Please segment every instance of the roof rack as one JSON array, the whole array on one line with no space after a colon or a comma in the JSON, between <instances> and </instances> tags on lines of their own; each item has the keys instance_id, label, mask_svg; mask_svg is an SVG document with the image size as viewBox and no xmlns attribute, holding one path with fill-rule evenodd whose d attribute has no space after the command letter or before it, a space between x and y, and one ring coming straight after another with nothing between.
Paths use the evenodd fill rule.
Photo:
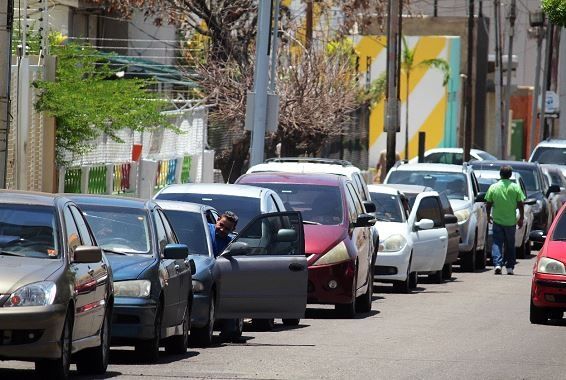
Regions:
<instances>
[{"instance_id":1,"label":"roof rack","mask_svg":"<svg viewBox=\"0 0 566 380\"><path fill-rule=\"evenodd\" d=\"M351 162L345 160L337 159L325 158L303 157L283 157L279 158L270 158L265 160L264 163L275 162L291 162L310 163L314 163L329 164L345 166L353 166Z\"/></svg>"}]
</instances>

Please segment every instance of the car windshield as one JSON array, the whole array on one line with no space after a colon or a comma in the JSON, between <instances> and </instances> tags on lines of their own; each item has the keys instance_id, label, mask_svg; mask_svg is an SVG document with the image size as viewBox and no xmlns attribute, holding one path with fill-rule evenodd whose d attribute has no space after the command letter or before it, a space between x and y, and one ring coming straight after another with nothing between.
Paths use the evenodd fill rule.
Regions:
<instances>
[{"instance_id":1,"label":"car windshield","mask_svg":"<svg viewBox=\"0 0 566 380\"><path fill-rule=\"evenodd\" d=\"M534 152L531 161L534 162L538 162L541 164L545 164L566 165L566 148L560 147L538 147Z\"/></svg>"},{"instance_id":2,"label":"car windshield","mask_svg":"<svg viewBox=\"0 0 566 380\"><path fill-rule=\"evenodd\" d=\"M526 190L530 193L535 192L540 190L539 178L536 171L536 167L522 167L518 168L512 167L513 171L519 173L522 178L525 185ZM499 171L501 166L493 165L483 165L479 162L473 165L474 169L494 171Z\"/></svg>"},{"instance_id":3,"label":"car windshield","mask_svg":"<svg viewBox=\"0 0 566 380\"><path fill-rule=\"evenodd\" d=\"M127 208L85 205L80 205L83 211L99 245L106 251L113 252L118 252L130 254L151 254L151 248L148 217L144 210Z\"/></svg>"},{"instance_id":4,"label":"car windshield","mask_svg":"<svg viewBox=\"0 0 566 380\"><path fill-rule=\"evenodd\" d=\"M394 195L374 192L370 192L371 200L375 203L376 207L375 217L379 220L391 222L403 222L402 212L398 196Z\"/></svg>"},{"instance_id":5,"label":"car windshield","mask_svg":"<svg viewBox=\"0 0 566 380\"><path fill-rule=\"evenodd\" d=\"M480 191L481 192L487 192L487 191L492 184L497 182L497 179L495 178L486 178L478 177L478 183Z\"/></svg>"},{"instance_id":6,"label":"car windshield","mask_svg":"<svg viewBox=\"0 0 566 380\"><path fill-rule=\"evenodd\" d=\"M341 194L339 188L334 186L319 186L299 184L285 184L260 183L252 185L273 189L280 196L285 206L286 210L300 211L302 214L303 221L327 225L336 225L342 223L343 211Z\"/></svg>"},{"instance_id":7,"label":"car windshield","mask_svg":"<svg viewBox=\"0 0 566 380\"><path fill-rule=\"evenodd\" d=\"M208 226L204 226L203 218L200 212L193 212L173 210L163 210L170 222L178 238L179 242L188 246L189 250L189 254L196 255L203 255L208 256L209 252L206 234L208 231Z\"/></svg>"},{"instance_id":8,"label":"car windshield","mask_svg":"<svg viewBox=\"0 0 566 380\"><path fill-rule=\"evenodd\" d=\"M46 259L55 259L60 257L60 251L58 245L58 229L55 216L55 211L54 207L48 206L9 204L2 204L0 207L0 255L11 256L19 256Z\"/></svg>"},{"instance_id":9,"label":"car windshield","mask_svg":"<svg viewBox=\"0 0 566 380\"><path fill-rule=\"evenodd\" d=\"M260 203L260 198L245 197L235 195L213 194L179 193L162 193L157 196L157 199L189 202L208 205L213 207L221 213L228 211L234 212L238 217L238 227L242 228L248 224L253 218L261 214Z\"/></svg>"},{"instance_id":10,"label":"car windshield","mask_svg":"<svg viewBox=\"0 0 566 380\"><path fill-rule=\"evenodd\" d=\"M459 199L468 200L468 189L466 176L462 173L422 171L396 170L398 171L393 171L387 181L388 184L405 184L427 186L438 192L445 192L449 199Z\"/></svg>"}]
</instances>

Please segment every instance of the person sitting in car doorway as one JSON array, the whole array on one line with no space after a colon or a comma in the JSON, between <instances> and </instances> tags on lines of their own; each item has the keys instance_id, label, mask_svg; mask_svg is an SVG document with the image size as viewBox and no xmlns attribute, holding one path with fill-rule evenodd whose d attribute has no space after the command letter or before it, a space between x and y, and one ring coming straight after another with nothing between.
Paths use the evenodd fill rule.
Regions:
<instances>
[{"instance_id":1,"label":"person sitting in car doorway","mask_svg":"<svg viewBox=\"0 0 566 380\"><path fill-rule=\"evenodd\" d=\"M209 229L211 236L212 244L215 256L217 256L224 251L224 250L233 239L232 231L233 233L235 229L238 221L238 216L234 212L230 211L225 211L219 218L215 224L209 223Z\"/></svg>"}]
</instances>

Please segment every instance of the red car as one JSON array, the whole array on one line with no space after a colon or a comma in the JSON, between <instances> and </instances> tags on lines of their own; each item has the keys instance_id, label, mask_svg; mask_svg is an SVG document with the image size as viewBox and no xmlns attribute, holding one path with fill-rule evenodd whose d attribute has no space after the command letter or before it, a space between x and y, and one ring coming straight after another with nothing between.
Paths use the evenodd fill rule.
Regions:
<instances>
[{"instance_id":1,"label":"red car","mask_svg":"<svg viewBox=\"0 0 566 380\"><path fill-rule=\"evenodd\" d=\"M550 319L561 319L566 308L566 205L560 209L545 237L543 231L533 231L530 235L530 239L544 244L538 255L534 266L531 290L530 319L531 323L536 324L545 324Z\"/></svg>"},{"instance_id":2,"label":"red car","mask_svg":"<svg viewBox=\"0 0 566 380\"><path fill-rule=\"evenodd\" d=\"M342 176L327 174L305 174L266 172L245 174L236 183L265 187L276 191L283 201L287 210L301 211L304 223L305 241L305 251L308 258L308 302L319 304L334 304L337 311L346 317L353 317L358 312L370 312L372 304L373 284L373 271L377 250L372 239L371 226L376 223L374 217L366 213L364 205L351 181Z\"/></svg>"}]
</instances>

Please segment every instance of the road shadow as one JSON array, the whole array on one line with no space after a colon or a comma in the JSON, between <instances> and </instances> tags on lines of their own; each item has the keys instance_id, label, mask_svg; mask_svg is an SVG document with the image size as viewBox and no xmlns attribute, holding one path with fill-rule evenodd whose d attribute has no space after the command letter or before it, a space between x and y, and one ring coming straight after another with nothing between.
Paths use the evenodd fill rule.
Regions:
<instances>
[{"instance_id":1,"label":"road shadow","mask_svg":"<svg viewBox=\"0 0 566 380\"><path fill-rule=\"evenodd\" d=\"M139 354L135 350L127 349L118 349L112 348L110 356L110 364L135 364L152 365L167 364L181 360L188 359L199 355L200 352L188 350L185 354L171 355L167 354L161 349L158 361L154 363L148 363L142 360L141 359Z\"/></svg>"},{"instance_id":2,"label":"road shadow","mask_svg":"<svg viewBox=\"0 0 566 380\"><path fill-rule=\"evenodd\" d=\"M550 326L566 326L566 319L562 319L549 319L545 324L545 325Z\"/></svg>"},{"instance_id":3,"label":"road shadow","mask_svg":"<svg viewBox=\"0 0 566 380\"><path fill-rule=\"evenodd\" d=\"M15 380L21 380L36 379L41 380L46 379L35 373L35 369L4 369L0 368L0 379ZM79 375L76 370L70 370L70 378L77 379L108 379L118 377L123 374L120 372L112 371L108 371L104 374L93 376L95 375Z\"/></svg>"},{"instance_id":4,"label":"road shadow","mask_svg":"<svg viewBox=\"0 0 566 380\"><path fill-rule=\"evenodd\" d=\"M306 309L305 318L312 319L363 319L371 317L381 313L377 310L372 310L367 313L358 313L352 318L342 316L339 312L334 309L324 308L317 308L310 307Z\"/></svg>"}]
</instances>

